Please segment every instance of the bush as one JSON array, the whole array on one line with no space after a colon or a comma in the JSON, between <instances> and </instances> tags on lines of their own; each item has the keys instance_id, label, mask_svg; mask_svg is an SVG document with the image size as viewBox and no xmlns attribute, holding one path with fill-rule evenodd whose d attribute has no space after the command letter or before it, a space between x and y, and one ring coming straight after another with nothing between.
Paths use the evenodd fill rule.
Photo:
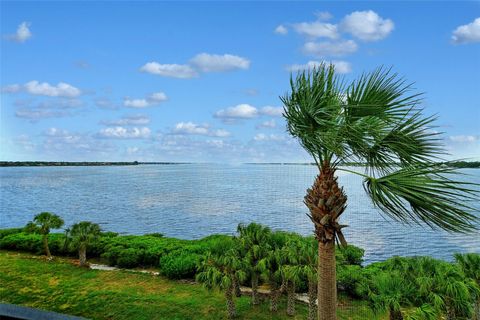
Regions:
<instances>
[{"instance_id":1,"label":"bush","mask_svg":"<svg viewBox=\"0 0 480 320\"><path fill-rule=\"evenodd\" d=\"M174 251L160 258L160 267L162 275L163 275L171 279L194 278L197 270L197 266L202 256L201 254L191 252L182 250L183 251Z\"/></svg>"},{"instance_id":2,"label":"bush","mask_svg":"<svg viewBox=\"0 0 480 320\"><path fill-rule=\"evenodd\" d=\"M365 290L368 279L364 276L362 267L357 265L345 265L337 268L337 287L351 297L358 298L364 297L366 294Z\"/></svg>"},{"instance_id":3,"label":"bush","mask_svg":"<svg viewBox=\"0 0 480 320\"><path fill-rule=\"evenodd\" d=\"M6 236L13 234L21 233L23 230L23 228L11 228L9 229L0 229L0 239L4 238Z\"/></svg>"},{"instance_id":4,"label":"bush","mask_svg":"<svg viewBox=\"0 0 480 320\"><path fill-rule=\"evenodd\" d=\"M37 254L43 253L43 248L42 239L41 235L37 234L33 234L21 232L22 233L13 233L6 236L0 239L0 249L12 250L25 251Z\"/></svg>"},{"instance_id":5,"label":"bush","mask_svg":"<svg viewBox=\"0 0 480 320\"><path fill-rule=\"evenodd\" d=\"M364 249L351 245L347 245L347 247L343 248L340 249L340 252L344 259L345 264L348 265L359 265L359 266L363 263Z\"/></svg>"}]
</instances>

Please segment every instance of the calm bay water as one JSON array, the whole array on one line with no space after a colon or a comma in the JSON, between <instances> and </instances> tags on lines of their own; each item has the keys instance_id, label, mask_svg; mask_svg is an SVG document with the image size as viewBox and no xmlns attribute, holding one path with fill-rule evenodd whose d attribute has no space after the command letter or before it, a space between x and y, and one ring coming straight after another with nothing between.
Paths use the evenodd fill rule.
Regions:
<instances>
[{"instance_id":1,"label":"calm bay water","mask_svg":"<svg viewBox=\"0 0 480 320\"><path fill-rule=\"evenodd\" d=\"M299 165L242 165L236 166L205 164L187 164L183 165L148 165L113 167L16 167L0 168L0 228L24 226L37 212L48 211L61 215L68 225L83 220L98 222L104 230L128 234L139 234L159 232L169 236L193 240L214 233L234 234L238 223L258 222L276 229L294 231L305 235L312 234L312 225L307 217L303 199L306 188L311 185L317 172L315 167ZM344 187L348 197L348 209L343 215L342 223L350 225L344 231L348 242L366 249L366 263L375 262L396 255L426 255L451 261L454 252L480 252L480 234L451 234L414 225L404 226L382 217L373 206L363 190L360 176L339 172L339 181ZM464 169L470 181L480 183L480 170Z\"/></svg>"}]
</instances>

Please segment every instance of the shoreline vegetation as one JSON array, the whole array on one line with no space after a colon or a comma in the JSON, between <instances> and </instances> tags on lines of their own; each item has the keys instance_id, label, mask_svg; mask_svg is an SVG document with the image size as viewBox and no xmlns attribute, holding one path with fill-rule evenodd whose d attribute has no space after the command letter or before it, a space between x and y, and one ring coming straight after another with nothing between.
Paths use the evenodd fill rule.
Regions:
<instances>
[{"instance_id":1,"label":"shoreline vegetation","mask_svg":"<svg viewBox=\"0 0 480 320\"><path fill-rule=\"evenodd\" d=\"M191 162L141 162L137 161L129 162L79 162L57 161L0 161L0 167L31 167L54 166L123 166L146 165L175 165L196 164ZM439 164L448 164L448 166L455 168L480 168L480 161L457 161L453 162L444 162ZM289 162L266 162L262 163L258 162L247 162L248 165L316 165L315 163ZM342 163L343 166L349 166L362 167L366 166L364 163L352 162Z\"/></svg>"},{"instance_id":2,"label":"shoreline vegetation","mask_svg":"<svg viewBox=\"0 0 480 320\"><path fill-rule=\"evenodd\" d=\"M166 237L159 233L140 235L124 235L79 227L97 225L90 222L77 223L60 233L50 233L54 225L57 230L63 226L63 220L54 214L45 212L38 215L23 228L0 229L0 280L4 286L0 290L0 301L99 319L191 319L193 314L198 319L215 319L239 317L245 319L315 319L316 297L311 290L316 288L316 267L314 238L283 231L272 231L268 227L254 223L239 226L235 236L214 234L198 240L186 240ZM339 292L338 319L363 320L405 319L414 320L436 319L447 314L454 314L459 319L468 319L480 310L480 280L475 270L480 270L480 254L456 254L453 263L427 257L394 257L367 265L363 264L364 250L352 245L336 249L336 285ZM120 268L120 272L91 270L87 260ZM298 293L308 296L308 303L295 302ZM148 274L131 273L128 269L153 271ZM240 293L240 286L251 288L247 293ZM454 293L447 289L453 285L457 288ZM392 314L402 314L402 318L392 318ZM98 287L98 280L107 286ZM225 311L225 298L229 307ZM201 309L201 316L195 313Z\"/></svg>"}]
</instances>

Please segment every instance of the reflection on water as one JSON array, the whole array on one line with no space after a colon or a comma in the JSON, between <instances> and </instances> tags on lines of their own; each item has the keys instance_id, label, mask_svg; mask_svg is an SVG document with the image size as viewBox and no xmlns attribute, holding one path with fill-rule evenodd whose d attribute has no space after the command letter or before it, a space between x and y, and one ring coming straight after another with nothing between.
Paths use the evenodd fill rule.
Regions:
<instances>
[{"instance_id":1,"label":"reflection on water","mask_svg":"<svg viewBox=\"0 0 480 320\"><path fill-rule=\"evenodd\" d=\"M294 231L304 234L312 234L313 226L305 214L306 209L302 201L306 188L310 186L316 174L316 167L297 165L191 165L148 165L117 167L32 167L0 168L0 228L22 226L38 212L51 211L61 215L68 224L83 220L88 220L100 223L105 230L134 234L159 232L169 236L190 239L198 238L214 233L234 234L238 223L259 222L276 229ZM394 255L427 255L450 260L453 252L480 252L480 234L451 234L420 227L416 225L404 226L382 217L373 206L363 190L360 177L343 172L339 173L339 181L345 188L348 198L348 207L341 222L349 225L345 232L348 241L366 249L366 262L378 261ZM480 182L480 170L465 170L471 181Z\"/></svg>"}]
</instances>

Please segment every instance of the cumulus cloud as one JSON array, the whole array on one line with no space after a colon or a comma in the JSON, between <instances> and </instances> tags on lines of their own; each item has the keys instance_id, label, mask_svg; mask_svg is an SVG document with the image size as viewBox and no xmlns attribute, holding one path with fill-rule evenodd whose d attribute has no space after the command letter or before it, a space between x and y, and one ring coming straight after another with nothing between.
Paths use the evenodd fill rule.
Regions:
<instances>
[{"instance_id":1,"label":"cumulus cloud","mask_svg":"<svg viewBox=\"0 0 480 320\"><path fill-rule=\"evenodd\" d=\"M228 54L220 55L204 53L200 53L190 60L190 62L194 67L203 72L220 72L229 71L237 69L248 69L250 65L250 61L247 59L239 56Z\"/></svg>"},{"instance_id":2,"label":"cumulus cloud","mask_svg":"<svg viewBox=\"0 0 480 320\"><path fill-rule=\"evenodd\" d=\"M344 17L340 24L342 31L346 32L363 41L377 41L385 38L393 31L394 27L393 21L389 19L384 19L375 12L371 10L366 11L356 11Z\"/></svg>"},{"instance_id":3,"label":"cumulus cloud","mask_svg":"<svg viewBox=\"0 0 480 320\"><path fill-rule=\"evenodd\" d=\"M214 114L214 117L222 119L250 119L256 117L258 114L258 110L254 107L248 104L241 104L234 106L224 109L222 109L218 111Z\"/></svg>"},{"instance_id":4,"label":"cumulus cloud","mask_svg":"<svg viewBox=\"0 0 480 320\"><path fill-rule=\"evenodd\" d=\"M257 129L266 128L274 128L276 127L276 123L274 119L270 119L272 120L268 120L261 123L256 126Z\"/></svg>"},{"instance_id":5,"label":"cumulus cloud","mask_svg":"<svg viewBox=\"0 0 480 320\"><path fill-rule=\"evenodd\" d=\"M278 117L282 116L283 112L283 108L282 107L266 106L261 108L259 113L262 115L264 115Z\"/></svg>"},{"instance_id":6,"label":"cumulus cloud","mask_svg":"<svg viewBox=\"0 0 480 320\"><path fill-rule=\"evenodd\" d=\"M13 34L7 35L7 39L13 41L17 42L22 43L26 41L32 37L32 34L29 28L30 27L30 23L26 22L22 22L18 27L15 33Z\"/></svg>"},{"instance_id":7,"label":"cumulus cloud","mask_svg":"<svg viewBox=\"0 0 480 320\"><path fill-rule=\"evenodd\" d=\"M329 64L333 64L337 73L343 74L350 73L352 70L351 64L349 62L338 60L334 60L330 61L309 61L305 64L294 64L286 67L287 71L292 72L296 72L306 70L311 70L315 68L318 68L323 63L328 65Z\"/></svg>"},{"instance_id":8,"label":"cumulus cloud","mask_svg":"<svg viewBox=\"0 0 480 320\"><path fill-rule=\"evenodd\" d=\"M54 97L64 97L71 98L79 96L82 92L77 88L67 83L60 82L56 85L52 85L46 82L40 83L39 81L33 80L22 85L16 84L9 85L2 88L2 92L9 93L17 93L23 91L33 95L38 95Z\"/></svg>"},{"instance_id":9,"label":"cumulus cloud","mask_svg":"<svg viewBox=\"0 0 480 320\"><path fill-rule=\"evenodd\" d=\"M306 42L301 50L306 54L320 57L331 56L342 56L350 54L355 52L358 48L357 44L352 40L343 40L339 41L311 42Z\"/></svg>"},{"instance_id":10,"label":"cumulus cloud","mask_svg":"<svg viewBox=\"0 0 480 320\"><path fill-rule=\"evenodd\" d=\"M480 42L480 17L468 24L457 27L452 33L452 38L451 36L452 41L456 44L464 44L469 43Z\"/></svg>"},{"instance_id":11,"label":"cumulus cloud","mask_svg":"<svg viewBox=\"0 0 480 320\"><path fill-rule=\"evenodd\" d=\"M339 37L337 26L333 24L316 21L314 22L305 22L294 24L293 27L296 32L302 35L313 38L325 37L326 38L335 39Z\"/></svg>"},{"instance_id":12,"label":"cumulus cloud","mask_svg":"<svg viewBox=\"0 0 480 320\"><path fill-rule=\"evenodd\" d=\"M170 64L161 64L157 62L149 62L140 68L140 71L162 76L168 77L181 78L186 79L196 77L198 76L198 72L193 69L190 65Z\"/></svg>"},{"instance_id":13,"label":"cumulus cloud","mask_svg":"<svg viewBox=\"0 0 480 320\"><path fill-rule=\"evenodd\" d=\"M110 127L101 129L97 136L101 138L124 139L145 139L150 137L151 131L148 127L139 127L127 128L120 126Z\"/></svg>"},{"instance_id":14,"label":"cumulus cloud","mask_svg":"<svg viewBox=\"0 0 480 320\"><path fill-rule=\"evenodd\" d=\"M160 103L167 100L168 99L165 93L161 92L156 92L145 98L139 99L124 98L124 106L134 108L144 108L159 104Z\"/></svg>"},{"instance_id":15,"label":"cumulus cloud","mask_svg":"<svg viewBox=\"0 0 480 320\"><path fill-rule=\"evenodd\" d=\"M450 136L449 139L450 141L458 143L472 143L478 141L479 141L479 136L467 135L458 135L454 136Z\"/></svg>"},{"instance_id":16,"label":"cumulus cloud","mask_svg":"<svg viewBox=\"0 0 480 320\"><path fill-rule=\"evenodd\" d=\"M140 125L145 125L150 124L151 120L148 116L138 114L140 115L135 115L125 116L119 119L113 120L107 120L101 121L101 124L109 126L119 126Z\"/></svg>"},{"instance_id":17,"label":"cumulus cloud","mask_svg":"<svg viewBox=\"0 0 480 320\"><path fill-rule=\"evenodd\" d=\"M192 122L181 122L176 124L171 133L177 134L198 135L216 137L226 137L231 136L229 132L223 129L212 130L208 124L196 124Z\"/></svg>"},{"instance_id":18,"label":"cumulus cloud","mask_svg":"<svg viewBox=\"0 0 480 320\"><path fill-rule=\"evenodd\" d=\"M275 33L280 35L284 35L288 34L288 29L283 25L278 25L275 29L274 31Z\"/></svg>"}]
</instances>

